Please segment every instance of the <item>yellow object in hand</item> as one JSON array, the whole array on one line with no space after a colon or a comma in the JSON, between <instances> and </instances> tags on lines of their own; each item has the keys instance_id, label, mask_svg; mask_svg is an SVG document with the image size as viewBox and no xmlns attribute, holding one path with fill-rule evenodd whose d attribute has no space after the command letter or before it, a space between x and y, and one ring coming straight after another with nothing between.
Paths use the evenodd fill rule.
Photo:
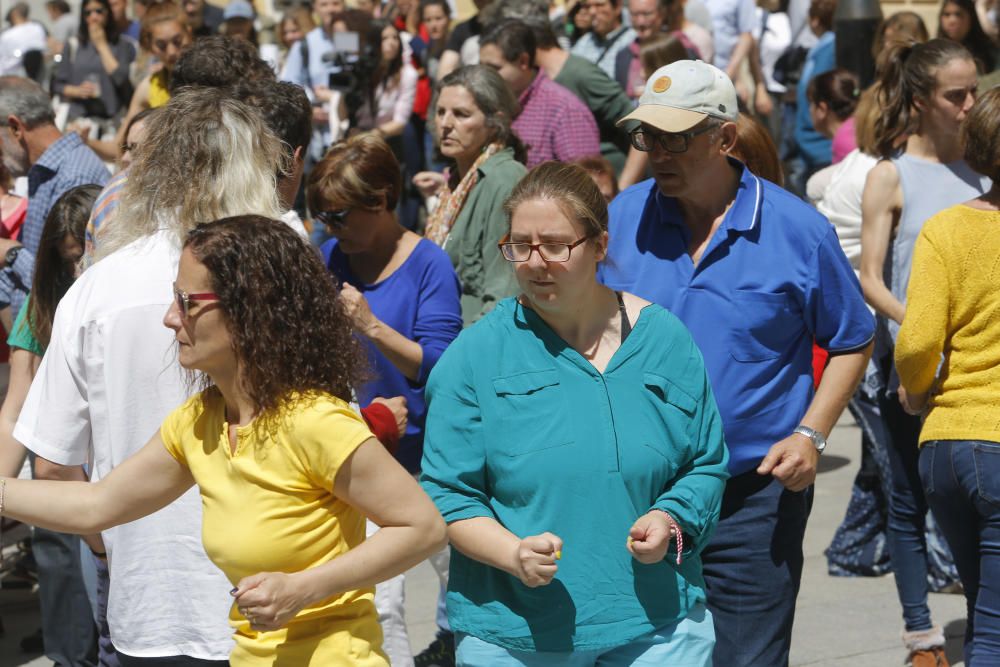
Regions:
<instances>
[{"instance_id":1,"label":"yellow object in hand","mask_svg":"<svg viewBox=\"0 0 1000 667\"><path fill-rule=\"evenodd\" d=\"M560 560L561 558L561 554L562 554L561 550L557 550L556 552L555 550L555 556L556 560Z\"/></svg>"}]
</instances>

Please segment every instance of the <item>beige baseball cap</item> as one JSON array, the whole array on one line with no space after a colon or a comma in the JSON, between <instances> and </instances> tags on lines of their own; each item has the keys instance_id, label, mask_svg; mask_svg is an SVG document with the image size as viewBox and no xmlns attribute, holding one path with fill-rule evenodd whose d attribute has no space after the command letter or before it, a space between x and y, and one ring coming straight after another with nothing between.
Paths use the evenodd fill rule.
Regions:
<instances>
[{"instance_id":1,"label":"beige baseball cap","mask_svg":"<svg viewBox=\"0 0 1000 667\"><path fill-rule=\"evenodd\" d=\"M693 127L709 116L726 121L736 121L739 113L735 88L729 77L722 71L712 65L699 60L680 60L660 68L647 80L644 91L635 110L617 122L618 126L630 121L639 121L665 132L683 132Z\"/></svg>"}]
</instances>

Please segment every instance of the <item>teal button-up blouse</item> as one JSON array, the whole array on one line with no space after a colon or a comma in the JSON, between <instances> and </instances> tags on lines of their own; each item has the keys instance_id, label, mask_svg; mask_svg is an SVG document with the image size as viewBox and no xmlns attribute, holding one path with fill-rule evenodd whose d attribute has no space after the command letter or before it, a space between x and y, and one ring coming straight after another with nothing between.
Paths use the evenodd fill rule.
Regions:
<instances>
[{"instance_id":1,"label":"teal button-up blouse","mask_svg":"<svg viewBox=\"0 0 1000 667\"><path fill-rule=\"evenodd\" d=\"M538 651L611 648L684 618L705 596L699 553L711 536L719 515L728 462L722 426L699 350L679 320L657 305L646 306L602 375L530 310L511 298L461 334L445 352L430 376L422 484L448 523L476 517L492 517L520 538L551 531L565 542L556 576L549 585L531 589L511 575L453 551L447 600L451 628L511 649ZM684 533L683 563L677 567L674 541L666 560L649 566L634 560L625 545L635 519L654 508L664 510L677 520Z\"/></svg>"}]
</instances>

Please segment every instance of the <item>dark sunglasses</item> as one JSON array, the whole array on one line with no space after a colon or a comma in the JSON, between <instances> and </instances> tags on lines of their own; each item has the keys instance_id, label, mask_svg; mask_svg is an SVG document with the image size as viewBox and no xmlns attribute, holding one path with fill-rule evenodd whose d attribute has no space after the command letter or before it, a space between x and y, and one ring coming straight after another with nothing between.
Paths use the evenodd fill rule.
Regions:
<instances>
[{"instance_id":1,"label":"dark sunglasses","mask_svg":"<svg viewBox=\"0 0 1000 667\"><path fill-rule=\"evenodd\" d=\"M349 213L351 209L344 209L340 210L324 211L315 214L315 220L332 229L340 229L346 226L346 217Z\"/></svg>"}]
</instances>

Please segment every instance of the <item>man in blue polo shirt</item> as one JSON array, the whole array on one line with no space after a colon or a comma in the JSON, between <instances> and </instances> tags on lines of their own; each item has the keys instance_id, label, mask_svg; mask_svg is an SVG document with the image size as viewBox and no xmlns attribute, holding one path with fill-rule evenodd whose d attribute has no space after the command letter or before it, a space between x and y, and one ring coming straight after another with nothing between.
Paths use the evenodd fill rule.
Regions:
<instances>
[{"instance_id":1,"label":"man in blue polo shirt","mask_svg":"<svg viewBox=\"0 0 1000 667\"><path fill-rule=\"evenodd\" d=\"M733 478L727 484L719 527L703 555L708 602L715 619L717 641L713 664L729 667L786 665L803 560L802 545L818 458L830 432L862 376L871 347L875 322L864 304L857 279L840 248L833 227L812 208L770 182L762 180L727 155L736 142L737 96L730 79L719 69L700 61L679 61L658 70L648 80L638 107L623 120L640 123L630 135L635 148L648 152L654 178L627 189L611 204L609 257L600 269L603 283L661 304L683 320L702 351L723 420ZM812 389L811 348L814 340L830 352L830 361L818 390Z\"/></svg>"}]
</instances>

